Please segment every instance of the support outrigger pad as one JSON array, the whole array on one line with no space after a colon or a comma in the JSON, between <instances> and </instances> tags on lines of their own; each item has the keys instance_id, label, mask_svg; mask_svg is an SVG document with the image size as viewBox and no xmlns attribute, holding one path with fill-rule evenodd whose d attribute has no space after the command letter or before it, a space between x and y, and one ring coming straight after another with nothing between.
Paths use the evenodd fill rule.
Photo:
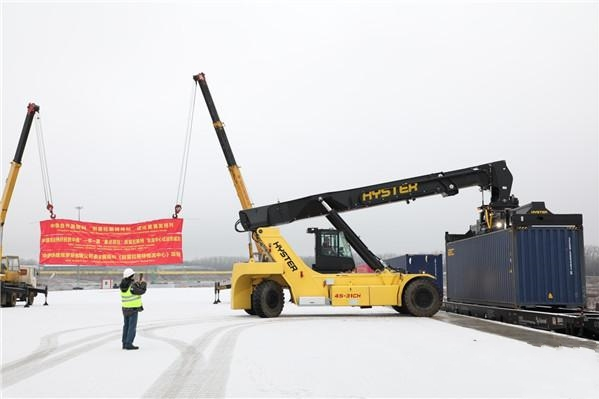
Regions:
<instances>
[{"instance_id":1,"label":"support outrigger pad","mask_svg":"<svg viewBox=\"0 0 599 399\"><path fill-rule=\"evenodd\" d=\"M44 306L48 306L47 298L48 294L48 286L46 286L45 289L44 293L45 297L45 301L43 305Z\"/></svg>"},{"instance_id":2,"label":"support outrigger pad","mask_svg":"<svg viewBox=\"0 0 599 399\"><path fill-rule=\"evenodd\" d=\"M229 289L231 288L231 284L221 284L221 283L217 281L214 283L214 287L215 299L213 303L214 304L216 304L221 303L219 295L221 289Z\"/></svg>"},{"instance_id":3,"label":"support outrigger pad","mask_svg":"<svg viewBox=\"0 0 599 399\"><path fill-rule=\"evenodd\" d=\"M221 302L219 297L220 289L219 282L215 282L214 285L215 300L214 300L213 304L217 304Z\"/></svg>"}]
</instances>

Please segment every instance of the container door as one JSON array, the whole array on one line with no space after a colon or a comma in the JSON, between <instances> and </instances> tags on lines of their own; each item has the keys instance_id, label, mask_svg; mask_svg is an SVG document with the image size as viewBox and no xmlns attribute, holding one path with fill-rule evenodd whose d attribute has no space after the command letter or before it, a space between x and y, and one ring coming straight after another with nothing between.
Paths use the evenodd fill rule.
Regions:
<instances>
[{"instance_id":1,"label":"container door","mask_svg":"<svg viewBox=\"0 0 599 399\"><path fill-rule=\"evenodd\" d=\"M518 231L516 238L517 245L518 293L518 299L520 306L534 306L579 307L584 306L584 275L583 240L582 231L561 227L534 227Z\"/></svg>"}]
</instances>

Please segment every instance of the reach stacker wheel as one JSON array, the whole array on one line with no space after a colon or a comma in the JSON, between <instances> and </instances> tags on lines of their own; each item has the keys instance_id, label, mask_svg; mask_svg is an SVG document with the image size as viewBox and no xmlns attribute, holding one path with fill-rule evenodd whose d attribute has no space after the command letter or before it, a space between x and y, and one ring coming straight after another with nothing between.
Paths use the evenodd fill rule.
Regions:
<instances>
[{"instance_id":1,"label":"reach stacker wheel","mask_svg":"<svg viewBox=\"0 0 599 399\"><path fill-rule=\"evenodd\" d=\"M257 285L252 295L252 311L260 317L267 318L278 317L283 309L284 303L284 295L282 287L276 282L272 280L265 280Z\"/></svg>"},{"instance_id":2,"label":"reach stacker wheel","mask_svg":"<svg viewBox=\"0 0 599 399\"><path fill-rule=\"evenodd\" d=\"M417 317L430 317L437 313L441 306L441 299L438 291L433 281L429 278L418 278L408 283L407 287L404 289L402 308L404 309L410 314Z\"/></svg>"}]
</instances>

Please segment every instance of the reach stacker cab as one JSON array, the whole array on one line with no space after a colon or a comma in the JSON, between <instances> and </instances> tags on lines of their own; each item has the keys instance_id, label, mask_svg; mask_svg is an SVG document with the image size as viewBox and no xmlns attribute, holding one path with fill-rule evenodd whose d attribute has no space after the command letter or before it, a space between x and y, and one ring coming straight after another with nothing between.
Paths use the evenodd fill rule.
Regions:
<instances>
[{"instance_id":1,"label":"reach stacker cab","mask_svg":"<svg viewBox=\"0 0 599 399\"><path fill-rule=\"evenodd\" d=\"M321 229L312 227L307 229L307 233L314 234L315 242L315 262L312 266L312 270L322 273L333 273L352 272L356 267L350 243L346 240L343 232L333 229Z\"/></svg>"}]
</instances>

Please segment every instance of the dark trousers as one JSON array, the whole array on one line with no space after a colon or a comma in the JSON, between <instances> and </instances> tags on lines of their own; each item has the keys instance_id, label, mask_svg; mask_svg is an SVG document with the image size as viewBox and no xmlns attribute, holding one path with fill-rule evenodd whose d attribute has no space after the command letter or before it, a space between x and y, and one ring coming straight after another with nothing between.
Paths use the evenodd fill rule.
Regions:
<instances>
[{"instance_id":1,"label":"dark trousers","mask_svg":"<svg viewBox=\"0 0 599 399\"><path fill-rule=\"evenodd\" d=\"M122 341L123 346L132 345L136 335L136 331L138 318L138 313L137 311L129 315L125 315L124 318Z\"/></svg>"}]
</instances>

